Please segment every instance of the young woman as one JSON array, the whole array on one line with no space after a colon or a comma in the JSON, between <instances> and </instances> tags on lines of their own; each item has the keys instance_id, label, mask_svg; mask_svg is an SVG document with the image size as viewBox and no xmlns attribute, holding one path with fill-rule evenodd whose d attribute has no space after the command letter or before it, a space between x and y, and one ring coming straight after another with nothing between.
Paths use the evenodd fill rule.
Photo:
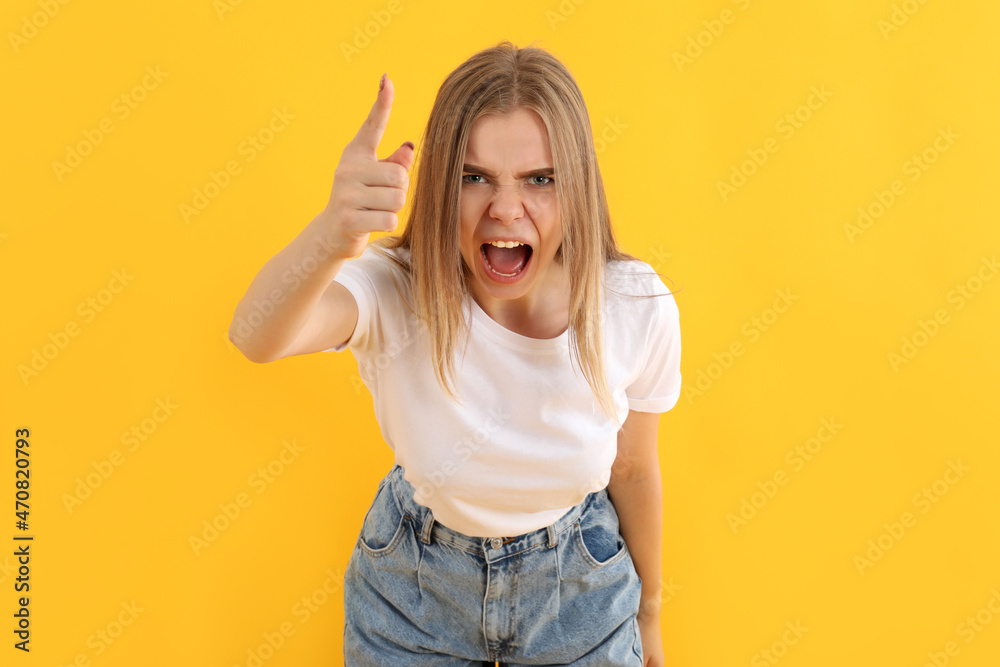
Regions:
<instances>
[{"instance_id":1,"label":"young woman","mask_svg":"<svg viewBox=\"0 0 1000 667\"><path fill-rule=\"evenodd\" d=\"M663 665L660 631L662 489L657 450L658 415L674 407L681 391L679 320L675 300L652 269L616 246L582 92L566 67L546 50L503 43L475 54L448 76L438 92L424 136L410 214L403 234L368 243L370 232L394 231L406 199L415 147L409 141L381 161L376 152L390 115L395 86L384 74L370 115L340 157L328 206L257 275L237 309L230 336L248 358L259 363L310 352L351 350L374 400L375 415L396 462L380 483L345 572L345 659L347 665ZM283 284L278 279L294 266L303 278L247 336L234 325Z\"/></svg>"}]
</instances>

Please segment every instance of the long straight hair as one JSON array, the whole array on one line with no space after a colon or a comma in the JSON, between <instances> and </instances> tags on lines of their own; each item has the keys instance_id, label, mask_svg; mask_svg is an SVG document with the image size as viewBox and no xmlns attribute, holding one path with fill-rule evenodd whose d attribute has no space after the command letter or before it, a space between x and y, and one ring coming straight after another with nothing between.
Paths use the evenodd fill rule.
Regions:
<instances>
[{"instance_id":1,"label":"long straight hair","mask_svg":"<svg viewBox=\"0 0 1000 667\"><path fill-rule=\"evenodd\" d=\"M603 182L598 168L589 117L581 91L567 68L547 50L531 46L520 48L506 40L471 56L445 79L438 92L424 134L407 224L401 235L382 237L372 244L378 249L407 248L410 254L408 262L389 254L410 277L411 296L417 315L430 334L432 361L438 382L449 397L457 400L454 385L454 359L460 337L467 340L468 330L462 307L471 278L464 267L459 245L461 179L471 125L484 114L505 114L520 106L535 111L545 123L549 137L563 238L555 260L563 263L570 280L569 331L571 355L593 391L601 410L617 423L605 370L601 331L601 312L605 265L608 261L635 259L618 248L613 232Z\"/></svg>"}]
</instances>

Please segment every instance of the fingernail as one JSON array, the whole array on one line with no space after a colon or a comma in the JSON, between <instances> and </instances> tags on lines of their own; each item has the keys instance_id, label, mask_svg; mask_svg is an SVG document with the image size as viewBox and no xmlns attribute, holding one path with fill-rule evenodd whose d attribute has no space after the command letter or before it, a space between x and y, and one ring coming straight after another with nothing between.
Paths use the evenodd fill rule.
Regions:
<instances>
[{"instance_id":1,"label":"fingernail","mask_svg":"<svg viewBox=\"0 0 1000 667\"><path fill-rule=\"evenodd\" d=\"M409 141L405 141L403 145L407 145L413 150L415 150L415 146L413 142Z\"/></svg>"},{"instance_id":2,"label":"fingernail","mask_svg":"<svg viewBox=\"0 0 1000 667\"><path fill-rule=\"evenodd\" d=\"M380 92L384 87L385 80L387 75L385 72L380 79L379 90Z\"/></svg>"}]
</instances>

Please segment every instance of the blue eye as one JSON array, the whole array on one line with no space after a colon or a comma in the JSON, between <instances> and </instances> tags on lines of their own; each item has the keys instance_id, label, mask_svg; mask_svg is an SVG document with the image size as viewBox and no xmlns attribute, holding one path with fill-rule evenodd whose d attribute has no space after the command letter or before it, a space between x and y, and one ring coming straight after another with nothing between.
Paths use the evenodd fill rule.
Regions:
<instances>
[{"instance_id":1,"label":"blue eye","mask_svg":"<svg viewBox=\"0 0 1000 667\"><path fill-rule=\"evenodd\" d=\"M481 181L472 181L466 180L472 178L484 178L478 174L465 174L462 178L462 183L478 183Z\"/></svg>"},{"instance_id":2,"label":"blue eye","mask_svg":"<svg viewBox=\"0 0 1000 667\"><path fill-rule=\"evenodd\" d=\"M546 176L536 176L532 177L533 182L536 179L544 179L544 181L540 183L539 182L535 182L532 184L542 186L547 185L553 182L553 178Z\"/></svg>"}]
</instances>

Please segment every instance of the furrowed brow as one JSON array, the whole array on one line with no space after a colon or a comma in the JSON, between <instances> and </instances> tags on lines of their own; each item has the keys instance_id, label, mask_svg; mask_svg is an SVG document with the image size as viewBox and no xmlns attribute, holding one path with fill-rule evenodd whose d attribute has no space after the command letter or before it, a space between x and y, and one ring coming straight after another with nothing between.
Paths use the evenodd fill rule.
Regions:
<instances>
[{"instance_id":1,"label":"furrowed brow","mask_svg":"<svg viewBox=\"0 0 1000 667\"><path fill-rule=\"evenodd\" d=\"M527 171L516 175L516 178L520 179L529 177L542 176L554 176L554 170L551 166ZM493 178L497 178L497 174L477 165L469 164L463 164L463 171L467 173L487 176Z\"/></svg>"}]
</instances>

